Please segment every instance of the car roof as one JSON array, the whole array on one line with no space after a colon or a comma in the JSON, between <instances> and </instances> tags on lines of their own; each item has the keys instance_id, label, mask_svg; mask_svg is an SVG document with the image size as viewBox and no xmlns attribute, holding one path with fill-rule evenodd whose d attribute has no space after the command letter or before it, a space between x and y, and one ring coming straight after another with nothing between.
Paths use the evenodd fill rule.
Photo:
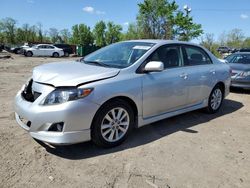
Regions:
<instances>
[{"instance_id":1,"label":"car roof","mask_svg":"<svg viewBox=\"0 0 250 188\"><path fill-rule=\"evenodd\" d=\"M37 46L44 45L54 46L52 45L54 44L37 44Z\"/></svg>"},{"instance_id":2,"label":"car roof","mask_svg":"<svg viewBox=\"0 0 250 188\"><path fill-rule=\"evenodd\" d=\"M199 45L194 43L182 41L175 40L171 40L155 39L142 39L138 40L133 40L123 41L126 42L144 42L153 43L161 45L166 44L181 44L192 45L201 47Z\"/></svg>"}]
</instances>

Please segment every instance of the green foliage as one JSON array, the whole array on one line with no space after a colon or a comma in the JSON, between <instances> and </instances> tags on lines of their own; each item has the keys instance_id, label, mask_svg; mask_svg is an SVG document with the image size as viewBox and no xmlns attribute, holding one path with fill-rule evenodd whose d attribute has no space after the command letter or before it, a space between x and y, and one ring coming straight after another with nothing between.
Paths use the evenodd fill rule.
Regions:
<instances>
[{"instance_id":1,"label":"green foliage","mask_svg":"<svg viewBox=\"0 0 250 188\"><path fill-rule=\"evenodd\" d=\"M7 43L11 43L11 44L15 43L15 34L17 21L9 17L5 18L0 21L1 22L0 27L0 31L5 34L1 36L5 36L5 40Z\"/></svg>"},{"instance_id":2,"label":"green foliage","mask_svg":"<svg viewBox=\"0 0 250 188\"><path fill-rule=\"evenodd\" d=\"M179 11L176 16L174 24L175 22L174 31L175 35L178 40L186 41L190 41L191 39L199 37L203 32L201 24L197 24L193 23L193 18L191 17L187 11L186 15L182 12Z\"/></svg>"},{"instance_id":3,"label":"green foliage","mask_svg":"<svg viewBox=\"0 0 250 188\"><path fill-rule=\"evenodd\" d=\"M92 33L90 29L90 27L89 27L84 24L80 24L78 25L74 25L72 28L72 34L71 43L78 45L89 46L93 45L94 40L93 37Z\"/></svg>"},{"instance_id":4,"label":"green foliage","mask_svg":"<svg viewBox=\"0 0 250 188\"><path fill-rule=\"evenodd\" d=\"M127 32L123 35L123 40L128 40L137 39L141 39L142 33L142 32L138 26L137 24L129 24Z\"/></svg>"},{"instance_id":5,"label":"green foliage","mask_svg":"<svg viewBox=\"0 0 250 188\"><path fill-rule=\"evenodd\" d=\"M140 38L164 39L176 39L188 41L201 35L203 31L200 24L195 24L192 17L190 17L189 13L185 13L178 9L179 7L174 0L171 2L167 0L144 0L144 2L138 4L139 8L139 13L137 17L137 24L142 32Z\"/></svg>"},{"instance_id":6,"label":"green foliage","mask_svg":"<svg viewBox=\"0 0 250 188\"><path fill-rule=\"evenodd\" d=\"M60 32L61 40L62 38L62 43L69 43L71 36L71 34L69 30L67 29L62 29Z\"/></svg>"},{"instance_id":7,"label":"green foliage","mask_svg":"<svg viewBox=\"0 0 250 188\"><path fill-rule=\"evenodd\" d=\"M201 37L201 41L200 45L204 46L206 48L213 53L216 57L221 58L223 57L221 55L217 50L219 46L219 45L216 41L215 43L214 34L210 33L206 33L205 35Z\"/></svg>"},{"instance_id":8,"label":"green foliage","mask_svg":"<svg viewBox=\"0 0 250 188\"><path fill-rule=\"evenodd\" d=\"M234 29L230 31L227 36L227 45L231 47L237 48L241 48L243 44L245 37L242 31L243 30L238 29Z\"/></svg>"},{"instance_id":9,"label":"green foliage","mask_svg":"<svg viewBox=\"0 0 250 188\"><path fill-rule=\"evenodd\" d=\"M122 39L121 30L122 32L122 27L119 25L117 25L112 22L108 22L107 25L107 31L105 33L105 37L106 43L107 45L120 41Z\"/></svg>"},{"instance_id":10,"label":"green foliage","mask_svg":"<svg viewBox=\"0 0 250 188\"><path fill-rule=\"evenodd\" d=\"M93 35L95 39L95 42L96 46L101 47L105 46L106 45L105 36L106 25L104 21L100 21L98 22L97 22L93 30Z\"/></svg>"}]
</instances>

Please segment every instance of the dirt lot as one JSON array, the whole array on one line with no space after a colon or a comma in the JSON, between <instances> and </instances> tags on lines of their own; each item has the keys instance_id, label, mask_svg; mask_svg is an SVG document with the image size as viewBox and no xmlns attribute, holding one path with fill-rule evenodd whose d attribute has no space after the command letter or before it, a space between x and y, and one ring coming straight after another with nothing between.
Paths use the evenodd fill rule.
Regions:
<instances>
[{"instance_id":1,"label":"dirt lot","mask_svg":"<svg viewBox=\"0 0 250 188\"><path fill-rule=\"evenodd\" d=\"M74 59L72 58L59 59L49 58L26 58L15 55L12 59L0 59L0 187L137 187L158 187L173 188L194 187L201 188L205 187L214 188L241 187L250 188L250 92L234 91L227 97L220 112L214 115L209 115L199 111L189 113L155 123L136 130L123 145L112 149L102 149L95 146L90 142L76 145L53 148L38 143L15 123L13 111L13 98L22 85L30 76L33 67L46 62Z\"/></svg>"}]
</instances>

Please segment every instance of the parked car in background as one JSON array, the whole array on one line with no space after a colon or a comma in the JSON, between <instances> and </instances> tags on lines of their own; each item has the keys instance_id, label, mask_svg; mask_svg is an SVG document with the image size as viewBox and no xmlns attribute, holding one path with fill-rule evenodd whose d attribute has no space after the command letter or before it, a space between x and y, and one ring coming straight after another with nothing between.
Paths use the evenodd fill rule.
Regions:
<instances>
[{"instance_id":1,"label":"parked car in background","mask_svg":"<svg viewBox=\"0 0 250 188\"><path fill-rule=\"evenodd\" d=\"M250 48L242 48L238 51L241 52L250 52Z\"/></svg>"},{"instance_id":2,"label":"parked car in background","mask_svg":"<svg viewBox=\"0 0 250 188\"><path fill-rule=\"evenodd\" d=\"M54 47L55 45L58 49L59 48L63 49L64 53L64 56L68 57L70 54L73 54L73 50L71 46L68 44L54 44Z\"/></svg>"},{"instance_id":3,"label":"parked car in background","mask_svg":"<svg viewBox=\"0 0 250 188\"><path fill-rule=\"evenodd\" d=\"M31 136L44 142L55 144L72 144L92 140L98 145L106 147L111 147L121 144L128 136L134 127L139 127L173 116L197 109L204 108L210 113L216 113L221 106L224 98L229 94L230 78L230 67L226 64L221 62L207 50L200 46L185 42L158 40L134 40L121 42L107 46L88 55L79 62L65 62L45 64L34 68L32 77L17 94L15 100L15 117L19 125L29 132Z\"/></svg>"},{"instance_id":4,"label":"parked car in background","mask_svg":"<svg viewBox=\"0 0 250 188\"><path fill-rule=\"evenodd\" d=\"M219 53L230 53L231 52L231 48L224 46L219 47L217 50Z\"/></svg>"},{"instance_id":5,"label":"parked car in background","mask_svg":"<svg viewBox=\"0 0 250 188\"><path fill-rule=\"evenodd\" d=\"M245 89L250 89L250 52L237 52L227 57L226 60L231 68L232 69L232 73L231 78L232 79L231 84L232 87L244 88Z\"/></svg>"},{"instance_id":6,"label":"parked car in background","mask_svg":"<svg viewBox=\"0 0 250 188\"><path fill-rule=\"evenodd\" d=\"M63 49L55 47L55 46L48 44L38 44L40 45L36 45L29 48L24 49L24 55L28 57L35 56L44 56L59 57L64 56L64 54Z\"/></svg>"},{"instance_id":7,"label":"parked car in background","mask_svg":"<svg viewBox=\"0 0 250 188\"><path fill-rule=\"evenodd\" d=\"M11 48L11 52L17 54L23 54L25 49L32 47L32 45L23 45L21 46L13 47Z\"/></svg>"}]
</instances>

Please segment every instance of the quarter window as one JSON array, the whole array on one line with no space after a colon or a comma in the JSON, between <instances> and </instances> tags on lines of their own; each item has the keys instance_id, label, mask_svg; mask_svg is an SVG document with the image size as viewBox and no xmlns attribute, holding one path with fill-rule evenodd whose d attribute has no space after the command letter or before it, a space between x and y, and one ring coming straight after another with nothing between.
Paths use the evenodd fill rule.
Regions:
<instances>
[{"instance_id":1,"label":"quarter window","mask_svg":"<svg viewBox=\"0 0 250 188\"><path fill-rule=\"evenodd\" d=\"M205 51L200 48L196 47L188 46L185 47L186 57L184 63L185 66L192 66L199 65L212 64L212 62L211 60Z\"/></svg>"},{"instance_id":2,"label":"quarter window","mask_svg":"<svg viewBox=\"0 0 250 188\"><path fill-rule=\"evenodd\" d=\"M181 55L180 48L181 47L171 46L163 46L159 48L158 48L150 57L148 61L161 61L164 65L164 69L177 67L181 66L182 59L180 53Z\"/></svg>"}]
</instances>

